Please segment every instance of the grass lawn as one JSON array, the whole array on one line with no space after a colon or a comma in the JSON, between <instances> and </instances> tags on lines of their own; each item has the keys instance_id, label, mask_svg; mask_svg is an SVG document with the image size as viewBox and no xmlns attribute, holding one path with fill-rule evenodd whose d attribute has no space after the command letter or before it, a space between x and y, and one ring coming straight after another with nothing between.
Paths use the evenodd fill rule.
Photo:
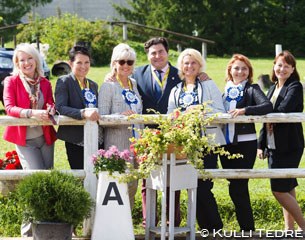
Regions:
<instances>
[{"instance_id":1,"label":"grass lawn","mask_svg":"<svg viewBox=\"0 0 305 240\"><path fill-rule=\"evenodd\" d=\"M283 221L280 207L276 202L271 193L268 179L256 179L254 180L250 180L250 191L257 228L269 230L278 230L283 229ZM227 182L226 180L216 180L213 190L219 205L220 211L225 224L224 228L230 230L239 230L238 224L237 224L232 203L229 197ZM229 58L221 58L211 57L207 59L207 64L206 71L211 78L215 81L221 91L223 91L225 83L224 80L226 66ZM268 59L251 59L254 69L254 82L256 82L257 78L260 74L270 74L273 64L273 58ZM60 169L69 169L63 142L59 139L55 145L55 168ZM140 189L139 187L136 197L135 207L133 211L133 214L135 226L135 233L143 233L144 231L141 225L141 198ZM109 70L109 66L104 67L92 67L88 76L91 79L97 82L99 86L101 85L105 76ZM305 184L303 179L299 179L299 187L297 188L298 198L302 200L302 208L305 212ZM0 153L3 157L6 151L14 149L14 145L7 142L0 138L1 146ZM301 59L297 61L300 76L302 80L304 79L305 59ZM258 159L257 160L254 168L267 168L267 163ZM181 201L182 203L183 212L185 212L186 204L186 194L183 192ZM56 78L52 78L51 81L53 88L55 88ZM0 126L0 134L2 135L4 128ZM301 167L304 167L304 159L302 159ZM176 65L175 59L172 59L172 64ZM1 104L0 109L3 115L3 108ZM256 129L260 129L260 124L258 124ZM146 64L142 62L137 64L138 65Z\"/></svg>"}]
</instances>

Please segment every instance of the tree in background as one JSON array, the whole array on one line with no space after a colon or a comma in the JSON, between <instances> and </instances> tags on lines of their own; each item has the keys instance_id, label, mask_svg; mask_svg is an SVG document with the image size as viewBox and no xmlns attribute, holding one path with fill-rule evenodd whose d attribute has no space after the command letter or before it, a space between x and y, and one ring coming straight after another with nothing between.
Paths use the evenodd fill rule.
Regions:
<instances>
[{"instance_id":1,"label":"tree in background","mask_svg":"<svg viewBox=\"0 0 305 240\"><path fill-rule=\"evenodd\" d=\"M0 0L0 15L3 19L3 21L0 25L7 25L16 24L20 22L21 18L25 15L30 12L30 11L33 6L36 7L52 2L52 0L21 0L23 1L17 0Z\"/></svg>"},{"instance_id":2,"label":"tree in background","mask_svg":"<svg viewBox=\"0 0 305 240\"><path fill-rule=\"evenodd\" d=\"M305 42L303 40L305 36L305 25L303 24L305 15L305 1L291 0L244 0L240 1L232 0L166 0L161 1L145 0L127 0L129 8L122 7L118 5L114 5L115 8L125 19L139 23L191 35L196 31L199 37L206 38L215 41L217 44L209 46L209 52L220 56L227 55L237 52L252 56L269 56L274 54L274 45L278 43L282 43L285 49L289 49L296 55L304 55ZM195 42L187 41L186 46L198 47Z\"/></svg>"},{"instance_id":3,"label":"tree in background","mask_svg":"<svg viewBox=\"0 0 305 240\"><path fill-rule=\"evenodd\" d=\"M110 34L108 25L101 21L92 22L71 14L63 14L62 16L56 17L51 17L44 19L36 19L35 21L31 21L28 25L20 25L18 28L19 32L17 36L17 42L33 42L38 35L39 39L42 43L48 43L50 46L48 53L47 60L52 63L57 60L68 60L68 52L73 45L77 42L87 42L91 45L92 53L93 63L97 65L105 64L109 64L111 56L111 50L118 42L116 36Z\"/></svg>"}]
</instances>

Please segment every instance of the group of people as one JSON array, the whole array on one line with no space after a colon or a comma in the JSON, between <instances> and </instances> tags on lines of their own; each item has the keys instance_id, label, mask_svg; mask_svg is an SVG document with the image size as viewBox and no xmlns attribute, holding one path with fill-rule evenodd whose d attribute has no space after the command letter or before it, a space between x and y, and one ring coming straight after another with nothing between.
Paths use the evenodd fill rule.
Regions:
<instances>
[{"instance_id":1,"label":"group of people","mask_svg":"<svg viewBox=\"0 0 305 240\"><path fill-rule=\"evenodd\" d=\"M56 82L54 102L51 84L43 75L41 58L38 51L29 44L19 44L13 56L14 68L12 76L5 78L3 96L6 113L10 116L25 118L33 117L39 120L47 120L55 114L55 108L60 114L77 119L98 120L101 114L114 114L118 115L147 114L149 109L154 109L162 114L170 113L177 108L186 111L194 106L210 100L210 106L213 112L229 113L234 117L241 115L262 115L273 112L303 112L303 88L297 71L295 57L288 51L284 51L275 57L272 73L272 80L275 84L268 90L267 97L257 84L253 84L253 68L248 58L241 54L234 54L227 65L226 74L226 84L223 94L216 85L204 72L205 63L199 51L189 48L180 53L176 68L169 63L169 45L164 37L156 37L147 41L144 45L149 64L135 68L136 53L128 44L120 43L113 49L110 66L111 71L99 89L95 82L86 77L90 69L91 57L89 50L83 46L74 46L69 52L69 63L72 70L70 74L62 76ZM219 156L223 169L252 169L257 156L262 159L267 157L269 168L297 168L302 157L304 146L302 123L270 123L264 124L257 139L254 123L230 124L223 125L216 124L207 128L207 132L215 135L215 141L224 147L230 153L241 153L243 157L229 160L226 156ZM8 126L4 133L4 139L15 144L23 169L49 169L53 167L54 143L57 137L65 142L67 156L71 169L83 169L84 143L83 126L64 126L60 125L56 134L54 126ZM293 230L295 221L301 230L305 230L305 220L296 199L295 188L298 184L295 178L289 179L271 179L271 190L276 199L282 206L286 229ZM216 200L212 192L213 181L198 179L197 200L197 208L196 213L198 224L201 229L216 230L224 228L218 209ZM255 226L248 185L248 179L229 179L229 193L234 205L240 229L246 231L255 230ZM137 137L137 133L124 125L104 128L99 135L99 144L105 148L115 144L120 151L130 147L130 137ZM217 168L218 155L210 154L203 159L205 168ZM179 226L181 221L180 210L180 192L177 191L175 197L175 226ZM145 226L146 214L146 183L144 178L142 182L142 200L143 226ZM137 185L137 180L128 185L131 206L133 206ZM138 128L143 126L132 126Z\"/></svg>"}]
</instances>

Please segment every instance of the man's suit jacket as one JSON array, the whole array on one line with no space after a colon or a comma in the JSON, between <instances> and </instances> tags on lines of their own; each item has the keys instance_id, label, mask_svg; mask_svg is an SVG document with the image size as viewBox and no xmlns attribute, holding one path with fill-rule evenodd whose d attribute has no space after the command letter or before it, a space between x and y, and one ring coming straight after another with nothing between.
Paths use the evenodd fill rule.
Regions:
<instances>
[{"instance_id":1,"label":"man's suit jacket","mask_svg":"<svg viewBox=\"0 0 305 240\"><path fill-rule=\"evenodd\" d=\"M84 98L79 85L78 81L74 78L72 74L68 74L70 75L65 75L60 77L57 81L55 91L55 102L56 108L60 114L76 119L81 120L82 118L81 113L81 109L84 109L86 107ZM75 144L83 142L84 135L83 130L83 126L65 126L61 125L58 129L57 136L60 139ZM87 79L89 84L89 88L93 91L98 100L98 85L91 80Z\"/></svg>"},{"instance_id":2,"label":"man's suit jacket","mask_svg":"<svg viewBox=\"0 0 305 240\"><path fill-rule=\"evenodd\" d=\"M137 82L137 86L143 102L143 114L147 114L147 109L151 108L163 114L167 114L168 101L170 93L172 88L177 85L181 81L178 75L178 69L170 65L169 64L170 69L165 88L160 99L158 100L154 98L153 82L151 70L151 65L147 65L136 68L133 77Z\"/></svg>"},{"instance_id":3,"label":"man's suit jacket","mask_svg":"<svg viewBox=\"0 0 305 240\"><path fill-rule=\"evenodd\" d=\"M273 127L274 136L276 149L277 152L285 152L285 153L293 151L297 149L304 148L304 140L302 124L300 123L275 123ZM301 83L293 79L288 78L282 88L274 105L273 112L278 113L301 112L303 111L303 87ZM267 131L266 130L266 125L265 123L262 129L261 128L258 144L258 148L263 150L267 147L266 138ZM267 96L270 100L276 88L276 84L269 89Z\"/></svg>"}]
</instances>

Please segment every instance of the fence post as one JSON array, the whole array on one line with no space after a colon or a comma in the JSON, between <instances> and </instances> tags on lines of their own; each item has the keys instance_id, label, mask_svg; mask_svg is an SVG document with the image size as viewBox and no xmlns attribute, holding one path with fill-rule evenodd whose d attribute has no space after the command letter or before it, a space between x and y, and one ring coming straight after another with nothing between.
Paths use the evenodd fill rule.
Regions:
<instances>
[{"instance_id":1,"label":"fence post","mask_svg":"<svg viewBox=\"0 0 305 240\"><path fill-rule=\"evenodd\" d=\"M128 37L127 36L127 24L125 24L127 23L123 24L122 29L123 27L123 41L126 42Z\"/></svg>"},{"instance_id":2,"label":"fence post","mask_svg":"<svg viewBox=\"0 0 305 240\"><path fill-rule=\"evenodd\" d=\"M86 176L85 175L84 184L85 189L89 192L93 200L95 201L96 197L96 190L97 180L96 176L93 171L94 171L94 168L91 159L92 155L97 152L98 148L98 125L96 122L92 121L86 121L85 125L84 126L84 168ZM83 233L86 237L87 236L91 235L92 227L93 227L94 215L95 210L92 210L91 218L85 220L83 226Z\"/></svg>"},{"instance_id":3,"label":"fence post","mask_svg":"<svg viewBox=\"0 0 305 240\"><path fill-rule=\"evenodd\" d=\"M207 57L207 44L204 42L202 42L202 56L206 61Z\"/></svg>"},{"instance_id":4,"label":"fence post","mask_svg":"<svg viewBox=\"0 0 305 240\"><path fill-rule=\"evenodd\" d=\"M276 44L275 47L275 56L276 56L282 52L282 45L280 44Z\"/></svg>"}]
</instances>

